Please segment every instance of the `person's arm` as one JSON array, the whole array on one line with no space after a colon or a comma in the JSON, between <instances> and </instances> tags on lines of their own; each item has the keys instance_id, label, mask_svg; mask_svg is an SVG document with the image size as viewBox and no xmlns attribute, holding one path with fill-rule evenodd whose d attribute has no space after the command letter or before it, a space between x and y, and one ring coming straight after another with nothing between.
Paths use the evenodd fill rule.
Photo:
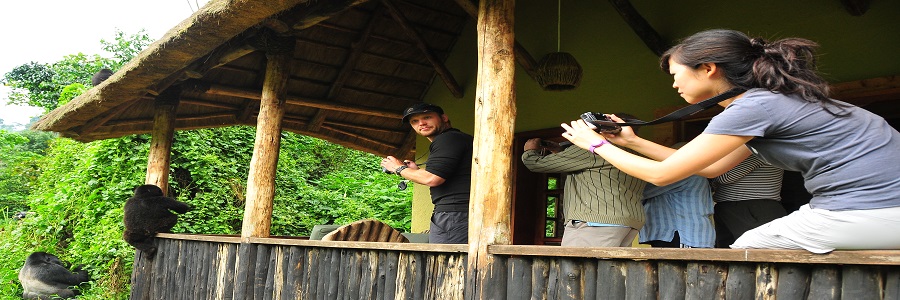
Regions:
<instances>
[{"instance_id":1,"label":"person's arm","mask_svg":"<svg viewBox=\"0 0 900 300\"><path fill-rule=\"evenodd\" d=\"M381 165L386 169L398 175L415 183L432 187L438 186L444 183L446 179L431 173L424 169L420 169L416 163L412 161L404 161L402 162L393 156L389 156L382 160ZM405 165L407 167L403 169L398 173L396 172L400 167Z\"/></svg>"},{"instance_id":2,"label":"person's arm","mask_svg":"<svg viewBox=\"0 0 900 300\"><path fill-rule=\"evenodd\" d=\"M566 149L560 152L541 156L539 148L535 148L532 144L526 142L525 151L522 156L523 163L531 172L546 173L564 173L578 171L597 166L601 164L602 159L585 150L572 147ZM540 139L535 139L539 143Z\"/></svg>"},{"instance_id":3,"label":"person's arm","mask_svg":"<svg viewBox=\"0 0 900 300\"><path fill-rule=\"evenodd\" d=\"M702 134L677 150L672 149L671 154L658 161L632 154L614 145L604 145L594 149L594 153L598 154L619 169L633 176L658 186L670 184L694 174L710 178L717 176L731 169L750 155L750 151L743 145L754 137L740 136ZM584 121L580 120L565 124L561 124L566 131L563 136L577 146L588 150L594 144L605 138L591 129ZM667 147L649 145L650 141L638 138L632 142L639 143L634 150L646 154L639 150L667 148Z\"/></svg>"},{"instance_id":4,"label":"person's arm","mask_svg":"<svg viewBox=\"0 0 900 300\"><path fill-rule=\"evenodd\" d=\"M743 177L752 172L764 164L762 160L758 159L754 156L751 155L741 163L725 173L714 178L714 182L718 184L729 184L734 183L742 179Z\"/></svg>"}]
</instances>

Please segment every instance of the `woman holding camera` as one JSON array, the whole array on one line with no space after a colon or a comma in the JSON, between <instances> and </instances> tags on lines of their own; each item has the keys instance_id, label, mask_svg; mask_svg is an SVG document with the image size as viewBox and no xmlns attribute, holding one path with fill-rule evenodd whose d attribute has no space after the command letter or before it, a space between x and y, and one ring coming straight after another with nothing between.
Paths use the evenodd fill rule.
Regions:
<instances>
[{"instance_id":1,"label":"woman holding camera","mask_svg":"<svg viewBox=\"0 0 900 300\"><path fill-rule=\"evenodd\" d=\"M836 249L900 249L900 235L883 233L900 231L900 165L895 162L900 150L900 134L882 118L856 106L828 98L828 84L816 72L814 48L818 45L806 39L790 38L769 43L734 30L709 30L694 34L667 51L661 58L661 68L673 76L673 86L686 101L693 104L734 88L747 89L744 93L719 103L727 108L711 120L704 132L678 150L662 146L636 136L628 126L617 134L598 134L581 119L561 126L568 131L562 135L578 146L593 151L626 173L657 185L665 185L695 174L711 178L726 172L754 153L776 167L802 173L813 200L798 211L748 231L733 243L731 248L761 248L804 249L817 253L826 253ZM615 146L627 147L646 156L634 155ZM623 122L618 117L612 116L614 121Z\"/></svg>"}]
</instances>

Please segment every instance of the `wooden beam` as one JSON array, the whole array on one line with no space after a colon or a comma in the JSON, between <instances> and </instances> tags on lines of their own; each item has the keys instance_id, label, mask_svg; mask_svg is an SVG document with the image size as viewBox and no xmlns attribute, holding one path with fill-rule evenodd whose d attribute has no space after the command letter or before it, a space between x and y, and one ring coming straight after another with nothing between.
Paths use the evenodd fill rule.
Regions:
<instances>
[{"instance_id":1,"label":"wooden beam","mask_svg":"<svg viewBox=\"0 0 900 300\"><path fill-rule=\"evenodd\" d=\"M443 81L453 95L457 98L463 98L463 91L443 62L438 59L406 17L402 13L391 0L380 0L384 5L393 18L398 22L400 26L415 43L419 50L424 54L426 59L430 62L439 76Z\"/></svg>"},{"instance_id":2,"label":"wooden beam","mask_svg":"<svg viewBox=\"0 0 900 300\"><path fill-rule=\"evenodd\" d=\"M358 36L356 41L352 44L350 53L345 60L341 67L335 80L329 89L326 99L331 99L335 98L339 90L343 87L352 71L356 66L361 55L370 38L375 26L375 20L383 14L383 6L378 6L374 11L363 32ZM326 119L327 114L326 110L319 109L312 118L313 121L309 123L307 129L311 131L316 131Z\"/></svg>"},{"instance_id":3,"label":"wooden beam","mask_svg":"<svg viewBox=\"0 0 900 300\"><path fill-rule=\"evenodd\" d=\"M284 16L290 17L281 19L290 25L296 31L302 30L311 27L340 13L354 6L369 1L367 0L335 0L331 1L319 1L314 5L308 6L298 5L293 9L281 14Z\"/></svg>"},{"instance_id":4,"label":"wooden beam","mask_svg":"<svg viewBox=\"0 0 900 300\"><path fill-rule=\"evenodd\" d=\"M285 97L287 104L325 109L336 111L384 117L400 120L403 116L399 113L375 108L345 105L313 99L289 95ZM223 95L255 100L260 100L259 92L251 90L225 86L223 85L211 85L207 93L215 95Z\"/></svg>"},{"instance_id":5,"label":"wooden beam","mask_svg":"<svg viewBox=\"0 0 900 300\"><path fill-rule=\"evenodd\" d=\"M261 98L261 106L257 121L256 137L247 182L246 201L241 234L241 243L248 243L249 237L268 237L270 233L271 220L275 187L274 181L281 141L282 121L285 114L285 110L287 83L291 69L291 57L292 49L281 49L275 53L267 53L268 60Z\"/></svg>"},{"instance_id":6,"label":"wooden beam","mask_svg":"<svg viewBox=\"0 0 900 300\"><path fill-rule=\"evenodd\" d=\"M92 119L91 121L83 126L77 130L77 135L87 135L101 126L113 118L118 116L125 111L130 110L132 106L141 101L139 100L135 101L132 101L121 104L107 112L104 116L97 118Z\"/></svg>"},{"instance_id":7,"label":"wooden beam","mask_svg":"<svg viewBox=\"0 0 900 300\"><path fill-rule=\"evenodd\" d=\"M619 14L652 52L658 56L660 56L671 47L670 45L662 39L662 38L631 4L629 0L609 0L609 1Z\"/></svg>"},{"instance_id":8,"label":"wooden beam","mask_svg":"<svg viewBox=\"0 0 900 300\"><path fill-rule=\"evenodd\" d=\"M469 249L467 261L466 290L466 299L506 299L506 291L497 287L506 285L506 268L501 259L488 253L488 245L507 245L511 243L511 216L513 165L512 151L516 114L514 31L515 0L481 0L477 26L478 38L478 66L475 102L475 122L472 174L478 174L478 180L473 180L469 207Z\"/></svg>"},{"instance_id":9,"label":"wooden beam","mask_svg":"<svg viewBox=\"0 0 900 300\"><path fill-rule=\"evenodd\" d=\"M151 142L149 151L148 162L145 180L145 184L152 184L160 187L165 195L169 195L169 172L171 164L171 152L176 122L176 111L178 106L181 93L181 89L177 87L173 87L158 96L155 102L155 112L153 129L151 133Z\"/></svg>"},{"instance_id":10,"label":"wooden beam","mask_svg":"<svg viewBox=\"0 0 900 300\"><path fill-rule=\"evenodd\" d=\"M537 62L524 47L517 40L514 42L515 56L516 61L522 68L532 79L537 80L537 74L536 70ZM454 0L470 17L477 20L478 10L477 5L470 0Z\"/></svg>"},{"instance_id":11,"label":"wooden beam","mask_svg":"<svg viewBox=\"0 0 900 300\"><path fill-rule=\"evenodd\" d=\"M384 13L384 6L378 6L372 13L372 17L369 19L365 29L361 32L356 41L352 43L350 53L345 60L334 82L330 88L326 99L333 99L336 95L338 90L342 88L352 71L356 66L370 38L376 24L376 20Z\"/></svg>"}]
</instances>

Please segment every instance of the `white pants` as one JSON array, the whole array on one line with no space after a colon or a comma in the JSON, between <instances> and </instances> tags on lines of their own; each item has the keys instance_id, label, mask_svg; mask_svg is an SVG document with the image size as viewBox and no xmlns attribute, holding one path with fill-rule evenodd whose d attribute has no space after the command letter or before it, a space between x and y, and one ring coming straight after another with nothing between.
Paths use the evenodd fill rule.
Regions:
<instances>
[{"instance_id":1,"label":"white pants","mask_svg":"<svg viewBox=\"0 0 900 300\"><path fill-rule=\"evenodd\" d=\"M821 209L811 209L808 204L802 206L799 210L746 232L729 247L735 248L798 249L805 249L814 253L827 253L833 250L892 249L900 249L900 207L865 210L833 211Z\"/></svg>"}]
</instances>

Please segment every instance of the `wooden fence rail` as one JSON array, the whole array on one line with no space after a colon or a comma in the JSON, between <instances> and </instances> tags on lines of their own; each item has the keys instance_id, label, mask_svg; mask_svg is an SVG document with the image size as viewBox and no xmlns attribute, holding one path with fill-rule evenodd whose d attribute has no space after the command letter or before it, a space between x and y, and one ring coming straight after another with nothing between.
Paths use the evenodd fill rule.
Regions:
<instances>
[{"instance_id":1,"label":"wooden fence rail","mask_svg":"<svg viewBox=\"0 0 900 300\"><path fill-rule=\"evenodd\" d=\"M580 248L545 246L494 246L488 250L495 258L495 269L504 270L493 275L489 297L500 299L843 299L900 299L900 251L844 251L821 256L799 251L706 249ZM166 234L156 240L159 250L155 258L149 259L137 252L132 278L131 299L464 299L467 262L466 245L446 245L311 241L295 239L255 239L241 244L238 237Z\"/></svg>"}]
</instances>

